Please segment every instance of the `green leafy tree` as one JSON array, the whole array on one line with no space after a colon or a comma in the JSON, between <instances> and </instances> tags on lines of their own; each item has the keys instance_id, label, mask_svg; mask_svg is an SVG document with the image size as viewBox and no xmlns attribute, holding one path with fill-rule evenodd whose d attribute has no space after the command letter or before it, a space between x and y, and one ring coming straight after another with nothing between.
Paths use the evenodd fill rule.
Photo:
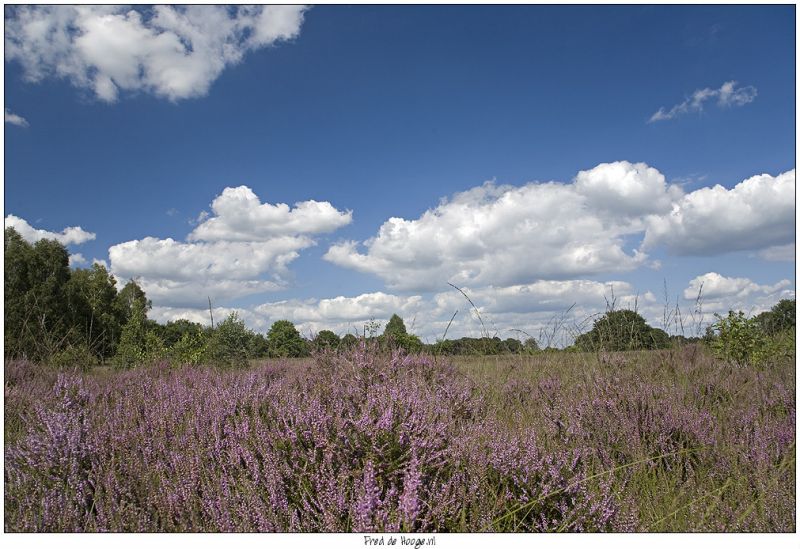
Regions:
<instances>
[{"instance_id":1,"label":"green leafy tree","mask_svg":"<svg viewBox=\"0 0 800 549\"><path fill-rule=\"evenodd\" d=\"M386 325L384 330L383 335L387 337L398 338L402 336L407 335L407 331L406 327L402 318L394 313Z\"/></svg>"},{"instance_id":2,"label":"green leafy tree","mask_svg":"<svg viewBox=\"0 0 800 549\"><path fill-rule=\"evenodd\" d=\"M217 325L212 332L206 348L205 358L209 362L218 366L235 367L242 367L247 365L250 357L250 344L252 333L238 316L237 312L232 312L225 320Z\"/></svg>"},{"instance_id":3,"label":"green leafy tree","mask_svg":"<svg viewBox=\"0 0 800 549\"><path fill-rule=\"evenodd\" d=\"M664 330L657 328L653 328L651 327L649 332L646 337L646 342L650 344L644 348L657 349L662 349L670 347L672 341L669 335Z\"/></svg>"},{"instance_id":4,"label":"green leafy tree","mask_svg":"<svg viewBox=\"0 0 800 549\"><path fill-rule=\"evenodd\" d=\"M355 347L358 343L358 337L350 333L346 333L342 338L340 344L340 348L351 349Z\"/></svg>"},{"instance_id":5,"label":"green leafy tree","mask_svg":"<svg viewBox=\"0 0 800 549\"><path fill-rule=\"evenodd\" d=\"M30 333L29 322L32 327L35 321L33 313L28 306L28 293L32 287L30 270L32 266L33 247L21 237L17 231L12 228L5 228L4 264L4 332L5 354L9 356L22 356L33 347L30 343L31 337L35 337L35 333Z\"/></svg>"},{"instance_id":6,"label":"green leafy tree","mask_svg":"<svg viewBox=\"0 0 800 549\"><path fill-rule=\"evenodd\" d=\"M770 310L773 316L773 330L775 332L794 329L796 325L796 300L792 299L783 299Z\"/></svg>"},{"instance_id":7,"label":"green leafy tree","mask_svg":"<svg viewBox=\"0 0 800 549\"><path fill-rule=\"evenodd\" d=\"M207 352L206 348L209 337L205 331L195 332L187 331L182 334L181 339L171 345L169 351L169 358L173 364L181 366L188 365L193 366L201 364L206 356Z\"/></svg>"},{"instance_id":8,"label":"green leafy tree","mask_svg":"<svg viewBox=\"0 0 800 549\"><path fill-rule=\"evenodd\" d=\"M454 355L456 351L456 341L448 339L442 340L440 339L432 346L432 350L435 354L440 355Z\"/></svg>"},{"instance_id":9,"label":"green leafy tree","mask_svg":"<svg viewBox=\"0 0 800 549\"><path fill-rule=\"evenodd\" d=\"M796 300L784 299L776 304L771 310L760 314L755 317L764 332L769 335L774 335L795 328L796 306Z\"/></svg>"},{"instance_id":10,"label":"green leafy tree","mask_svg":"<svg viewBox=\"0 0 800 549\"><path fill-rule=\"evenodd\" d=\"M381 345L389 345L389 346L403 349L407 352L417 352L421 351L423 346L421 340L415 335L408 333L406 327L402 318L394 313L388 322L380 339Z\"/></svg>"},{"instance_id":11,"label":"green leafy tree","mask_svg":"<svg viewBox=\"0 0 800 549\"><path fill-rule=\"evenodd\" d=\"M519 353L523 350L523 343L518 340L519 339L513 338L508 338L503 342L506 352L514 354Z\"/></svg>"},{"instance_id":12,"label":"green leafy tree","mask_svg":"<svg viewBox=\"0 0 800 549\"><path fill-rule=\"evenodd\" d=\"M395 343L399 348L403 349L407 352L412 353L420 352L424 346L418 336L411 334L402 334L395 337Z\"/></svg>"},{"instance_id":13,"label":"green leafy tree","mask_svg":"<svg viewBox=\"0 0 800 549\"><path fill-rule=\"evenodd\" d=\"M117 295L115 278L101 265L95 264L89 269L77 269L72 272L66 287L66 291L71 324L75 328L76 336L73 340L73 345L83 346L92 354L100 358L107 358L114 354L120 338L122 328L118 316L115 312L114 306Z\"/></svg>"},{"instance_id":14,"label":"green leafy tree","mask_svg":"<svg viewBox=\"0 0 800 549\"><path fill-rule=\"evenodd\" d=\"M115 300L115 309L121 325L125 325L131 317L135 308L141 308L145 314L151 309L152 305L151 301L147 299L145 293L135 280L130 279L118 294Z\"/></svg>"},{"instance_id":15,"label":"green leafy tree","mask_svg":"<svg viewBox=\"0 0 800 549\"><path fill-rule=\"evenodd\" d=\"M711 341L711 347L717 357L739 366L746 366L754 363L762 350L766 339L758 321L754 318L747 318L742 311L736 312L730 311L727 317L716 316L717 320L712 327L715 336Z\"/></svg>"},{"instance_id":16,"label":"green leafy tree","mask_svg":"<svg viewBox=\"0 0 800 549\"><path fill-rule=\"evenodd\" d=\"M285 320L280 320L273 323L268 333L267 338L270 356L275 358L296 357L307 356L308 352L306 341L302 338L292 322Z\"/></svg>"},{"instance_id":17,"label":"green leafy tree","mask_svg":"<svg viewBox=\"0 0 800 549\"><path fill-rule=\"evenodd\" d=\"M171 347L183 339L185 334L189 334L191 339L205 332L205 328L201 324L184 319L176 319L178 320L169 321L162 327L160 336L161 336L166 346Z\"/></svg>"},{"instance_id":18,"label":"green leafy tree","mask_svg":"<svg viewBox=\"0 0 800 549\"><path fill-rule=\"evenodd\" d=\"M166 350L163 343L156 333L148 329L146 314L146 302L136 299L132 304L129 320L122 329L120 340L114 359L115 365L121 368L132 368L137 366L151 363L166 356Z\"/></svg>"},{"instance_id":19,"label":"green leafy tree","mask_svg":"<svg viewBox=\"0 0 800 549\"><path fill-rule=\"evenodd\" d=\"M65 247L54 240L40 240L32 245L27 242L12 228L6 228L5 233L4 283L5 315L5 353L10 356L25 356L34 360L45 360L66 345L71 329L66 291L66 285L70 277L69 255Z\"/></svg>"},{"instance_id":20,"label":"green leafy tree","mask_svg":"<svg viewBox=\"0 0 800 549\"><path fill-rule=\"evenodd\" d=\"M329 330L321 330L316 336L312 342L315 349L321 350L326 349L337 349L340 343L340 339L338 335Z\"/></svg>"},{"instance_id":21,"label":"green leafy tree","mask_svg":"<svg viewBox=\"0 0 800 549\"><path fill-rule=\"evenodd\" d=\"M539 350L539 347L536 341L533 337L529 337L524 341L523 346L524 350L528 353L532 353Z\"/></svg>"},{"instance_id":22,"label":"green leafy tree","mask_svg":"<svg viewBox=\"0 0 800 549\"><path fill-rule=\"evenodd\" d=\"M269 345L265 335L258 333L251 333L251 337L249 342L250 358L267 358L269 355Z\"/></svg>"},{"instance_id":23,"label":"green leafy tree","mask_svg":"<svg viewBox=\"0 0 800 549\"><path fill-rule=\"evenodd\" d=\"M599 319L595 321L592 329L587 333L581 335L576 338L575 345L585 351L595 351L599 350L614 351L621 351L662 348L669 345L669 338L663 330L656 330L649 326L641 315L631 310L618 310L608 312Z\"/></svg>"}]
</instances>

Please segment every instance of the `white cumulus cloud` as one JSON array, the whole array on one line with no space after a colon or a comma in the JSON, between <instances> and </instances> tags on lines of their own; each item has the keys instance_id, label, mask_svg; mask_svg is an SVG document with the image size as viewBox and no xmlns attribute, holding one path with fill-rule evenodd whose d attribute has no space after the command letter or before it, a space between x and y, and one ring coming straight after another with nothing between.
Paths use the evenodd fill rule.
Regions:
<instances>
[{"instance_id":1,"label":"white cumulus cloud","mask_svg":"<svg viewBox=\"0 0 800 549\"><path fill-rule=\"evenodd\" d=\"M392 289L406 291L435 291L450 283L472 287L511 286L542 280L571 279L600 274L625 272L644 266L657 267L658 262L648 259L651 251L661 246L673 255L712 255L749 250L768 258L787 257L794 242L794 218L795 170L775 176L765 174L752 177L729 189L719 185L701 188L685 195L679 186L668 184L663 174L646 164L617 161L579 172L572 183L531 183L518 187L488 183L454 195L415 219L391 217L381 225L376 235L362 242L350 240L333 244L323 258L337 265L378 276Z\"/></svg>"},{"instance_id":2,"label":"white cumulus cloud","mask_svg":"<svg viewBox=\"0 0 800 549\"><path fill-rule=\"evenodd\" d=\"M74 267L86 264L88 262L83 255L79 253L69 254L69 266Z\"/></svg>"},{"instance_id":3,"label":"white cumulus cloud","mask_svg":"<svg viewBox=\"0 0 800 549\"><path fill-rule=\"evenodd\" d=\"M674 255L714 255L733 251L754 250L793 243L795 231L795 169L776 176L765 174L752 177L741 182L731 189L719 185L699 189L684 196L674 204L671 213L666 216L649 216L643 249L649 249L662 244Z\"/></svg>"},{"instance_id":4,"label":"white cumulus cloud","mask_svg":"<svg viewBox=\"0 0 800 549\"><path fill-rule=\"evenodd\" d=\"M584 308L593 308L601 311L613 300L633 306L636 299L635 290L630 283L621 281L602 282L577 279L579 280L540 280L534 283L500 287L490 286L476 289L462 288L474 303L478 306L480 311L490 314L539 312L555 312L566 309L574 305ZM443 310L453 310L471 306L460 293L451 291L436 294L437 306Z\"/></svg>"},{"instance_id":5,"label":"white cumulus cloud","mask_svg":"<svg viewBox=\"0 0 800 549\"><path fill-rule=\"evenodd\" d=\"M140 283L154 303L174 304L201 303L209 296L215 299L227 299L278 289L283 286L282 277L287 271L287 265L299 256L298 251L312 245L313 241L305 237L281 236L266 242L240 242L186 243L173 240L149 237L117 244L109 248L109 257L113 271L120 279L139 278ZM264 280L262 276L269 273L270 279Z\"/></svg>"},{"instance_id":6,"label":"white cumulus cloud","mask_svg":"<svg viewBox=\"0 0 800 549\"><path fill-rule=\"evenodd\" d=\"M683 193L677 185L668 185L664 176L657 170L642 163L615 162L601 164L590 170L580 171L575 180L575 190L586 198L592 208L606 211L616 216L625 215L637 217L647 214L661 214L669 212L673 201L681 197Z\"/></svg>"},{"instance_id":7,"label":"white cumulus cloud","mask_svg":"<svg viewBox=\"0 0 800 549\"><path fill-rule=\"evenodd\" d=\"M642 233L647 215L669 213L673 203L683 195L678 187L668 184L662 174L645 164L622 161L603 164L579 173L573 183L529 183L520 187L498 186L491 182L458 194L414 220L393 217L386 221L375 236L360 244L354 241L340 242L329 249L324 258L338 265L377 275L391 288L403 290L429 290L442 287L444 283L505 286L530 282L538 279L571 278L593 274L632 270L646 263L648 257L640 251L626 247L625 237Z\"/></svg>"},{"instance_id":8,"label":"white cumulus cloud","mask_svg":"<svg viewBox=\"0 0 800 549\"><path fill-rule=\"evenodd\" d=\"M782 299L795 299L795 293L792 282L785 279L771 285L754 283L750 278L732 277L727 277L715 272L710 272L693 278L683 293L684 299L693 300L700 294L704 310L710 313L716 313L723 314L730 310L741 310L748 314L755 314L769 309Z\"/></svg>"},{"instance_id":9,"label":"white cumulus cloud","mask_svg":"<svg viewBox=\"0 0 800 549\"><path fill-rule=\"evenodd\" d=\"M388 318L395 313L406 314L420 308L423 304L422 296L399 296L378 292L374 292L352 297L339 296L334 298L322 299L290 300L261 304L254 310L268 317L276 320L288 318L301 323L312 322L338 323L369 320L371 318Z\"/></svg>"},{"instance_id":10,"label":"white cumulus cloud","mask_svg":"<svg viewBox=\"0 0 800 549\"><path fill-rule=\"evenodd\" d=\"M350 212L339 212L327 202L300 202L293 210L285 205L262 204L251 188L227 188L211 203L215 216L208 218L191 233L184 242L169 238L148 237L117 244L108 248L112 272L121 280L136 278L154 304L165 307L191 307L204 303L208 297L217 300L231 299L282 289L290 275L288 265L299 256L299 252L316 244L311 235L333 230L350 220Z\"/></svg>"},{"instance_id":11,"label":"white cumulus cloud","mask_svg":"<svg viewBox=\"0 0 800 549\"><path fill-rule=\"evenodd\" d=\"M228 187L212 202L211 207L215 215L211 217L206 216L189 236L189 240L223 241L255 241L268 240L280 234L315 234L331 232L351 222L353 213L339 211L328 202L318 202L313 200L298 202L293 209L283 203L276 204L262 203L257 196L249 187L242 186L234 188Z\"/></svg>"},{"instance_id":12,"label":"white cumulus cloud","mask_svg":"<svg viewBox=\"0 0 800 549\"><path fill-rule=\"evenodd\" d=\"M518 187L486 184L455 195L414 220L392 217L381 226L376 236L360 243L351 240L331 246L324 258L338 265L377 275L391 288L403 290L428 290L441 288L448 282L460 285L514 285L541 279L570 278L600 273L629 271L645 264L648 256L635 249L627 249L625 238L642 232L646 215L670 212L672 202L683 194L676 186L668 186L663 175L646 165L621 161L600 165L590 170L580 172L573 183L531 183Z\"/></svg>"},{"instance_id":13,"label":"white cumulus cloud","mask_svg":"<svg viewBox=\"0 0 800 549\"><path fill-rule=\"evenodd\" d=\"M79 244L96 239L96 234L86 231L79 226L73 227L68 227L57 233L32 227L26 220L10 214L5 217L5 227L12 227L27 241L33 243L42 239L52 239L57 241L64 245Z\"/></svg>"},{"instance_id":14,"label":"white cumulus cloud","mask_svg":"<svg viewBox=\"0 0 800 549\"><path fill-rule=\"evenodd\" d=\"M29 125L28 121L23 117L12 112L6 107L4 109L4 123L8 123L14 125L22 127L28 127Z\"/></svg>"},{"instance_id":15,"label":"white cumulus cloud","mask_svg":"<svg viewBox=\"0 0 800 549\"><path fill-rule=\"evenodd\" d=\"M703 111L705 103L715 100L718 106L724 108L744 105L754 101L757 95L757 89L751 86L736 87L736 81L729 81L724 83L717 89L705 88L696 90L682 102L667 110L663 106L650 117L649 122L654 122L673 119L684 114Z\"/></svg>"},{"instance_id":16,"label":"white cumulus cloud","mask_svg":"<svg viewBox=\"0 0 800 549\"><path fill-rule=\"evenodd\" d=\"M117 99L121 91L151 93L174 101L204 95L226 67L239 63L248 52L294 38L299 35L306 7L289 5L271 6L233 6L203 5L142 7L41 5L12 7L6 11L5 42L6 61L17 61L22 66L26 80L36 82L48 77L67 78L75 87L91 90L97 98L110 103Z\"/></svg>"}]
</instances>

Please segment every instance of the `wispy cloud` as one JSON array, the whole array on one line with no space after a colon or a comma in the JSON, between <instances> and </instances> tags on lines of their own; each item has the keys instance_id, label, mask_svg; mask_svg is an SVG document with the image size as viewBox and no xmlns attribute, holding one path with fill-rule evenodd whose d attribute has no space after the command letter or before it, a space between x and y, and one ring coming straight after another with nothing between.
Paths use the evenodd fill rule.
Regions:
<instances>
[{"instance_id":1,"label":"wispy cloud","mask_svg":"<svg viewBox=\"0 0 800 549\"><path fill-rule=\"evenodd\" d=\"M22 127L28 127L29 125L28 121L23 117L13 113L7 108L4 108L4 122Z\"/></svg>"},{"instance_id":2,"label":"wispy cloud","mask_svg":"<svg viewBox=\"0 0 800 549\"><path fill-rule=\"evenodd\" d=\"M669 120L685 114L696 112L702 112L707 102L716 100L717 106L722 108L743 106L754 101L757 95L757 88L750 86L736 87L737 81L727 81L718 89L707 88L696 90L682 102L668 110L662 107L649 118L649 123L665 120Z\"/></svg>"}]
</instances>

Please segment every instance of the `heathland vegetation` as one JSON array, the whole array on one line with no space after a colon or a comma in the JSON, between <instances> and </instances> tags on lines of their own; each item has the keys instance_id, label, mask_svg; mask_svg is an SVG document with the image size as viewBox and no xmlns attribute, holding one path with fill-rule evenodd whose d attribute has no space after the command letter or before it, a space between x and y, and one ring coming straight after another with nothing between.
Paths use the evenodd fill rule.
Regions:
<instances>
[{"instance_id":1,"label":"heathland vegetation","mask_svg":"<svg viewBox=\"0 0 800 549\"><path fill-rule=\"evenodd\" d=\"M54 241L25 242L12 228L5 231L5 528L12 531L794 531L796 491L795 302L786 299L754 318L737 311L718 317L699 338L678 337L652 327L635 311L608 309L565 349L540 349L535 339L465 338L424 343L395 314L384 327L370 322L359 335L325 331L305 339L287 319L275 322L266 334L254 333L235 314L209 327L181 319L161 325L147 318L150 302L135 280L121 287L102 265L70 270L67 250Z\"/></svg>"}]
</instances>

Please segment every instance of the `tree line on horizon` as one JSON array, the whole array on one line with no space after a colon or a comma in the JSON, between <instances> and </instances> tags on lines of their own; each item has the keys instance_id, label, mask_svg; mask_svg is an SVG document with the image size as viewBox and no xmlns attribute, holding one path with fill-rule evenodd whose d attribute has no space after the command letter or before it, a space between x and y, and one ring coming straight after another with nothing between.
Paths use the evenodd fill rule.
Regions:
<instances>
[{"instance_id":1,"label":"tree line on horizon","mask_svg":"<svg viewBox=\"0 0 800 549\"><path fill-rule=\"evenodd\" d=\"M541 351L534 337L524 339L491 337L442 339L428 345L407 330L402 318L394 313L380 334L380 323L369 321L360 336L350 333L340 336L330 330L322 330L310 339L303 338L291 321L285 319L274 322L266 334L254 332L234 313L213 327L182 319L160 324L146 316L152 304L136 281L130 279L119 291L115 277L102 265L96 263L89 268L70 268L68 249L57 241L44 239L30 244L14 228L5 228L5 355L59 366L84 368L106 363L125 368L160 360L184 364L242 365L252 359L304 357L318 351L351 348L363 340L384 349L399 348L411 353L422 352L444 355L481 355L528 354ZM590 330L577 336L573 344L563 351L620 351L662 349L680 343L703 341L709 343L735 334L740 340L743 333L759 333L771 336L794 328L795 300L783 300L770 310L747 320L742 313L733 313L709 327L703 339L669 335L663 330L649 326L641 315L631 310L611 310L596 319Z\"/></svg>"}]
</instances>

